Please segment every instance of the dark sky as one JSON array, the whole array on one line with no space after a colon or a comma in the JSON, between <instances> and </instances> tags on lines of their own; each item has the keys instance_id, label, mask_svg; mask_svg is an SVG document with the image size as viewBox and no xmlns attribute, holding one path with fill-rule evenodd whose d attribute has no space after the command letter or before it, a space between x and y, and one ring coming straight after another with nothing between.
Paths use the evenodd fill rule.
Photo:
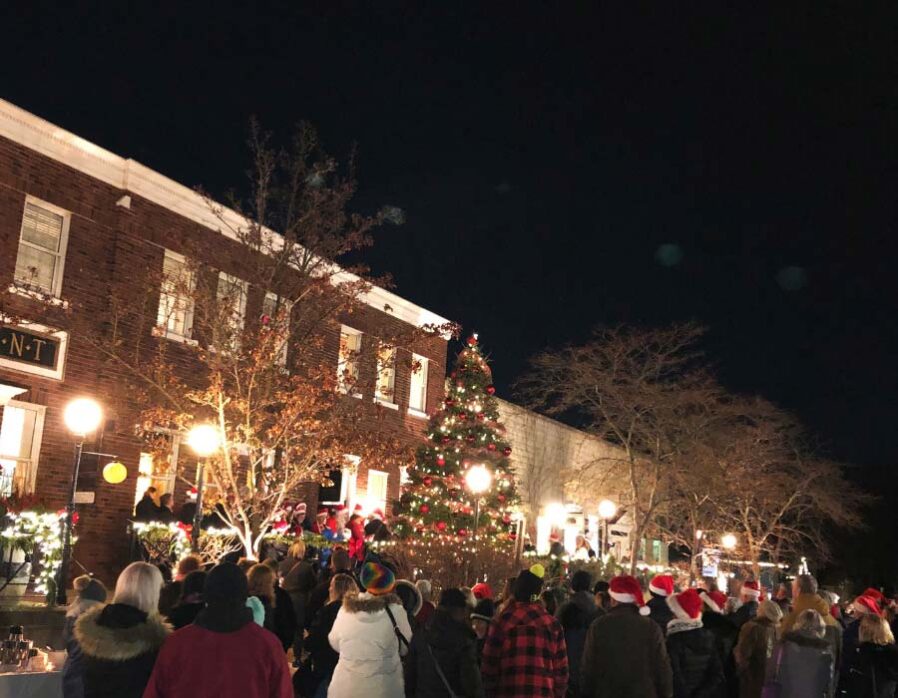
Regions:
<instances>
[{"instance_id":1,"label":"dark sky","mask_svg":"<svg viewBox=\"0 0 898 698\"><path fill-rule=\"evenodd\" d=\"M392 204L406 210L406 225L387 228L369 260L378 271L392 271L402 295L481 332L501 391L524 369L527 357L547 345L582 340L597 323L660 323L693 318L709 325L708 349L728 386L764 395L800 413L840 457L865 466L860 477L888 490L898 456L898 299L896 223L896 125L898 121L898 27L895 3L750 3L743 8L675 3L644 13L601 7L611 3L305 3L295 0L230 10L227 3L185 3L144 15L80 3L77 16L28 8L6 32L2 96L97 143L181 181L219 191L242 183L245 128L251 113L280 134L301 117L317 123L329 148L340 155L355 141L360 149L361 208Z\"/></svg>"}]
</instances>

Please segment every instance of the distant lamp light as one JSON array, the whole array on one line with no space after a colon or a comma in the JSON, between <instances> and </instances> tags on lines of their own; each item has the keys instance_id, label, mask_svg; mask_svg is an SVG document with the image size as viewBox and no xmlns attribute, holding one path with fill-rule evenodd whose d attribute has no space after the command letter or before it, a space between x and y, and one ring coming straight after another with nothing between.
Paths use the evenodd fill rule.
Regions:
<instances>
[{"instance_id":1,"label":"distant lamp light","mask_svg":"<svg viewBox=\"0 0 898 698\"><path fill-rule=\"evenodd\" d=\"M721 543L724 549L728 550L732 550L736 547L737 543L737 537L733 534L725 534L721 539Z\"/></svg>"},{"instance_id":2,"label":"distant lamp light","mask_svg":"<svg viewBox=\"0 0 898 698\"><path fill-rule=\"evenodd\" d=\"M69 431L78 436L83 437L95 431L99 427L103 416L101 407L95 400L88 398L76 398L66 405L63 415L64 422Z\"/></svg>"},{"instance_id":3,"label":"distant lamp light","mask_svg":"<svg viewBox=\"0 0 898 698\"><path fill-rule=\"evenodd\" d=\"M109 484L118 484L124 481L127 477L127 469L125 465L118 461L113 461L104 466L103 471L103 477Z\"/></svg>"},{"instance_id":4,"label":"distant lamp light","mask_svg":"<svg viewBox=\"0 0 898 698\"><path fill-rule=\"evenodd\" d=\"M617 512L617 506L613 501L606 499L600 502L598 509L599 516L603 519L607 520L613 518Z\"/></svg>"},{"instance_id":5,"label":"distant lamp light","mask_svg":"<svg viewBox=\"0 0 898 698\"><path fill-rule=\"evenodd\" d=\"M210 424L200 424L192 428L188 434L187 443L196 454L201 457L208 457L218 449L220 444L220 438L218 429L214 426Z\"/></svg>"},{"instance_id":6,"label":"distant lamp light","mask_svg":"<svg viewBox=\"0 0 898 698\"><path fill-rule=\"evenodd\" d=\"M492 481L492 475L488 469L482 465L475 465L470 468L465 475L465 480L468 487L471 492L478 495L486 491L490 488Z\"/></svg>"},{"instance_id":7,"label":"distant lamp light","mask_svg":"<svg viewBox=\"0 0 898 698\"><path fill-rule=\"evenodd\" d=\"M566 510L563 504L559 503L551 503L546 505L545 512L546 517L554 526L561 526L566 522L567 516Z\"/></svg>"}]
</instances>

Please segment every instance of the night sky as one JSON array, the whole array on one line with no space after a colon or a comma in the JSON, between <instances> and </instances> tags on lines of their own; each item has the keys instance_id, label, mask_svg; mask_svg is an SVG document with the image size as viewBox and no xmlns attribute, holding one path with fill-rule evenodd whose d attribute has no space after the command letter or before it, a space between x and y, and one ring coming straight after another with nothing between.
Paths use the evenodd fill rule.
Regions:
<instances>
[{"instance_id":1,"label":"night sky","mask_svg":"<svg viewBox=\"0 0 898 698\"><path fill-rule=\"evenodd\" d=\"M584 340L597 324L659 324L695 318L710 328L706 348L730 388L765 396L799 413L837 457L860 465L854 476L897 504L893 465L898 459L896 168L898 136L898 16L895 3L787 3L688 11L681 2L645 13L561 3L304 3L296 1L229 10L228 3L179 5L142 15L80 3L77 16L28 7L4 39L3 97L121 155L129 156L177 180L218 192L244 184L246 125L251 114L282 135L300 118L316 123L330 151L341 156L356 142L360 157L360 209L374 211L384 203L404 209L406 224L385 228L367 260L377 272L392 272L399 294L480 332L502 394L525 368L527 357L548 345ZM895 526L891 508L872 513L875 546L887 545L882 522Z\"/></svg>"}]
</instances>

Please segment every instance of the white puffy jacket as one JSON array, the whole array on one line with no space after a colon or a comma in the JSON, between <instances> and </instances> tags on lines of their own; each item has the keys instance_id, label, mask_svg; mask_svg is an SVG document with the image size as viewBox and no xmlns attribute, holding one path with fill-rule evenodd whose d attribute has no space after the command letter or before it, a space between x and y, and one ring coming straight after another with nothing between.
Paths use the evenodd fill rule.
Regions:
<instances>
[{"instance_id":1,"label":"white puffy jacket","mask_svg":"<svg viewBox=\"0 0 898 698\"><path fill-rule=\"evenodd\" d=\"M378 596L363 594L349 594L345 597L329 636L329 643L340 656L328 690L328 698L399 698L404 695L403 674L400 655L406 653L408 645L402 644L401 648L392 623L385 610L388 604L401 634L410 642L412 633L406 614L398 597L394 595Z\"/></svg>"}]
</instances>

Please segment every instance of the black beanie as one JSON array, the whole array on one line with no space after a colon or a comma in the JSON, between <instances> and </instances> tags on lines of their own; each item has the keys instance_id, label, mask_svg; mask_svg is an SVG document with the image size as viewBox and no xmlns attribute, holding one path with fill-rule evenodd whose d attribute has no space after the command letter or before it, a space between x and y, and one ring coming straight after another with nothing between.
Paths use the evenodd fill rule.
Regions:
<instances>
[{"instance_id":1,"label":"black beanie","mask_svg":"<svg viewBox=\"0 0 898 698\"><path fill-rule=\"evenodd\" d=\"M543 580L528 570L525 570L520 573L515 581L513 591L514 596L517 601L526 603L534 600L534 597L538 597L542 588Z\"/></svg>"},{"instance_id":2,"label":"black beanie","mask_svg":"<svg viewBox=\"0 0 898 698\"><path fill-rule=\"evenodd\" d=\"M465 594L457 588L450 588L442 591L439 602L439 607L444 608L450 608L465 609L467 606L467 600Z\"/></svg>"},{"instance_id":3,"label":"black beanie","mask_svg":"<svg viewBox=\"0 0 898 698\"><path fill-rule=\"evenodd\" d=\"M204 599L209 603L244 603L248 595L248 582L246 576L237 565L230 563L221 563L213 568L206 577L204 592Z\"/></svg>"}]
</instances>

